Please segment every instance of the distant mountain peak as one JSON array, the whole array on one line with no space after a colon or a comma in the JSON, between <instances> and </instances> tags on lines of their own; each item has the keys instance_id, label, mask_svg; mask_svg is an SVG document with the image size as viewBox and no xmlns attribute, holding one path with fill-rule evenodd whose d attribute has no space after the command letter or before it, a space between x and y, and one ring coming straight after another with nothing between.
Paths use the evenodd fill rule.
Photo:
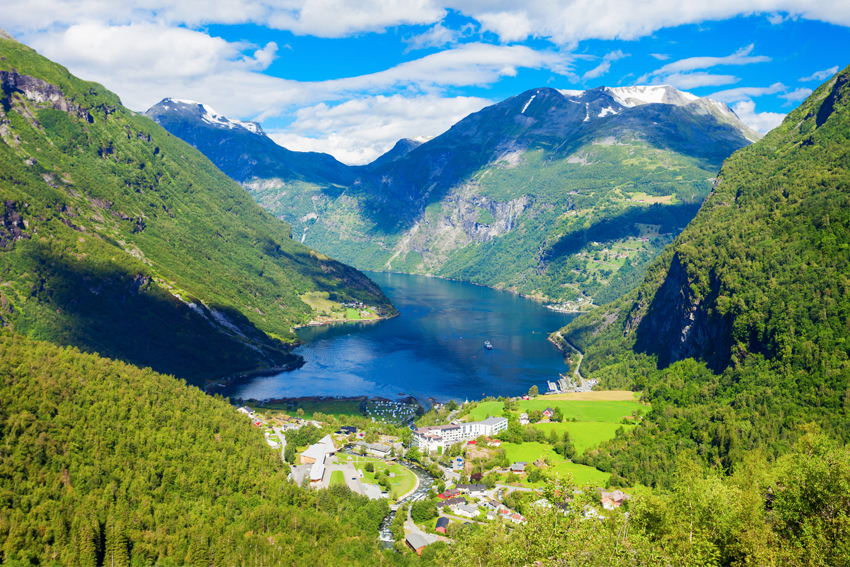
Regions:
<instances>
[{"instance_id":1,"label":"distant mountain peak","mask_svg":"<svg viewBox=\"0 0 850 567\"><path fill-rule=\"evenodd\" d=\"M186 99L166 98L159 103L147 111L146 115L150 116L158 108L165 111L171 110L171 106L179 107L183 107L193 112L196 112L202 121L212 126L230 129L243 128L254 134L264 136L265 134L261 127L258 123L250 121L247 122L235 119L230 119L218 113L210 106L199 102Z\"/></svg>"}]
</instances>

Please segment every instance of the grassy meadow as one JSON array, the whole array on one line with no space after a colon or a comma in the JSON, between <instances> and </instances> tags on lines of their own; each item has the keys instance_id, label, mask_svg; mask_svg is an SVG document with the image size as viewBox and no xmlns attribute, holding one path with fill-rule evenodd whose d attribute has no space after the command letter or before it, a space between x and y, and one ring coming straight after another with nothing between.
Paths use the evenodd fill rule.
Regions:
<instances>
[{"instance_id":1,"label":"grassy meadow","mask_svg":"<svg viewBox=\"0 0 850 567\"><path fill-rule=\"evenodd\" d=\"M517 416L521 413L536 410L543 411L548 408L560 408L564 416L564 421L559 423L537 423L535 427L547 432L554 430L560 433L568 431L578 452L582 453L587 449L614 437L617 429L621 427L631 427L622 423L624 417L631 418L633 412L640 410L645 414L651 408L636 401L636 394L630 391L606 391L544 396L518 403L519 410L512 413ZM494 416L501 416L503 411L503 402L480 402L469 414L469 421L478 421Z\"/></svg>"}]
</instances>

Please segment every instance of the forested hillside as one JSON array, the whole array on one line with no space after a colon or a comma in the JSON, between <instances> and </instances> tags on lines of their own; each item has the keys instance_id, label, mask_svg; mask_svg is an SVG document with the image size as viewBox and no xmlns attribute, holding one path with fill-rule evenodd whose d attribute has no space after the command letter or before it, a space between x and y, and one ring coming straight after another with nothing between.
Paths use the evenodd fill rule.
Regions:
<instances>
[{"instance_id":1,"label":"forested hillside","mask_svg":"<svg viewBox=\"0 0 850 567\"><path fill-rule=\"evenodd\" d=\"M309 492L285 481L288 470L278 451L271 451L259 431L222 399L210 397L172 378L69 348L61 348L1 331L0 338L0 559L4 565L106 566L115 567L154 565L172 566L345 565L375 565L380 562L377 540L377 526L388 510L387 503L351 494L347 488Z\"/></svg>"},{"instance_id":2,"label":"forested hillside","mask_svg":"<svg viewBox=\"0 0 850 567\"><path fill-rule=\"evenodd\" d=\"M116 96L99 85L82 81L13 39L0 39L0 196L0 320L22 334L82 348L201 383L235 371L296 363L283 342L296 340L291 327L311 320L311 308L298 297L309 291L326 291L338 300L358 299L388 314L395 310L379 288L362 274L291 240L290 227L264 212L240 186L221 173L208 159L146 118L124 108Z\"/></svg>"},{"instance_id":3,"label":"forested hillside","mask_svg":"<svg viewBox=\"0 0 850 567\"><path fill-rule=\"evenodd\" d=\"M321 155L268 150L271 141L254 126L212 115L201 106L166 100L147 111L160 124L197 147L248 189L264 208L293 225L294 238L362 269L439 275L558 301L590 296L599 304L616 299L639 284L648 265L695 215L725 157L759 138L724 104L683 93L667 85L563 91L551 88L533 89L473 113L436 138L420 144L405 140L369 166L349 167L347 180L329 155L325 177L318 175L315 166ZM270 169L269 156L278 162L277 170Z\"/></svg>"},{"instance_id":4,"label":"forested hillside","mask_svg":"<svg viewBox=\"0 0 850 567\"><path fill-rule=\"evenodd\" d=\"M585 462L645 484L668 484L677 453L692 450L713 466L733 467L752 451L761 450L772 459L788 451L802 424L813 421L845 443L850 439L850 67L819 88L776 129L759 142L734 154L724 165L713 190L695 219L649 270L639 289L617 302L573 321L560 333L586 354L581 370L609 387L631 387L644 390L654 410L633 434L617 440L585 458Z\"/></svg>"}]
</instances>

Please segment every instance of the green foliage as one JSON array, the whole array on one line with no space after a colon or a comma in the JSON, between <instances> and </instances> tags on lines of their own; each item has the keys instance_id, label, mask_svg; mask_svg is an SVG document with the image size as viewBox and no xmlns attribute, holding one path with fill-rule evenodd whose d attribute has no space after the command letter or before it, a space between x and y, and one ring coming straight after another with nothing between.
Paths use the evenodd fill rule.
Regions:
<instances>
[{"instance_id":1,"label":"green foliage","mask_svg":"<svg viewBox=\"0 0 850 567\"><path fill-rule=\"evenodd\" d=\"M378 564L377 528L388 509L386 500L370 501L343 486L321 491L305 491L287 482L279 452L268 449L262 434L221 398L213 398L174 379L118 362L1 332L0 337L0 536L3 564L78 565L258 565L262 564L371 565Z\"/></svg>"},{"instance_id":2,"label":"green foliage","mask_svg":"<svg viewBox=\"0 0 850 567\"><path fill-rule=\"evenodd\" d=\"M412 504L411 511L411 518L417 523L423 523L438 516L438 512L435 501L429 500L422 500Z\"/></svg>"},{"instance_id":3,"label":"green foliage","mask_svg":"<svg viewBox=\"0 0 850 567\"><path fill-rule=\"evenodd\" d=\"M50 90L61 102L38 102L13 89L4 95L0 118L7 132L0 143L0 185L3 195L0 235L0 270L4 283L1 318L18 332L170 373L198 384L236 372L298 363L282 341L295 341L291 328L310 320L310 308L297 297L308 291L328 291L390 311L394 310L378 288L364 276L291 240L289 226L261 210L241 187L227 178L198 152L147 119L122 107L116 97L99 85L82 81L19 43L0 40L0 69L19 73L37 89Z\"/></svg>"},{"instance_id":4,"label":"green foliage","mask_svg":"<svg viewBox=\"0 0 850 567\"><path fill-rule=\"evenodd\" d=\"M740 463L729 476L700 464L693 454L680 456L668 490L635 494L620 508L601 510L596 489L579 489L568 478L549 481L543 491L546 500L565 508L539 506L535 503L541 495L516 492L504 495L504 504L520 511L529 521L510 530L495 522L479 531L454 533L455 545L440 554L441 565L474 567L480 557L487 557L488 566L532 565L654 565L687 566L756 565L769 567L787 565L844 565L850 561L850 499L846 498L850 471L850 451L811 428L791 454L772 465L756 452Z\"/></svg>"},{"instance_id":5,"label":"green foliage","mask_svg":"<svg viewBox=\"0 0 850 567\"><path fill-rule=\"evenodd\" d=\"M647 272L644 282L634 293L590 315L576 318L561 334L585 353L582 371L607 386L640 389L653 409L631 434L619 436L580 461L647 485L670 485L677 454L690 450L712 465L731 469L757 448L771 461L788 452L803 423L813 421L844 443L850 438L850 275L850 158L850 68L820 88L763 140L734 154L724 165L714 191L690 225Z\"/></svg>"}]
</instances>

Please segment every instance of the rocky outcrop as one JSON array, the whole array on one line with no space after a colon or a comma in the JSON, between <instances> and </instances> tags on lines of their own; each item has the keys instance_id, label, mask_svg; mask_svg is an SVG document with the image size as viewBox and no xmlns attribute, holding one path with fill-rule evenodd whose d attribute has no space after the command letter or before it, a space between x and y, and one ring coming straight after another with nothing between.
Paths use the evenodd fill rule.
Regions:
<instances>
[{"instance_id":1,"label":"rocky outcrop","mask_svg":"<svg viewBox=\"0 0 850 567\"><path fill-rule=\"evenodd\" d=\"M23 75L13 68L11 71L0 71L0 89L2 89L2 105L4 109L15 106L14 95L17 93L23 96L31 102L49 104L52 108L74 114L90 123L94 120L89 112L68 100L60 88L43 80L27 75Z\"/></svg>"},{"instance_id":2,"label":"rocky outcrop","mask_svg":"<svg viewBox=\"0 0 850 567\"><path fill-rule=\"evenodd\" d=\"M711 289L706 297L695 297L687 269L677 252L673 257L665 279L654 295L648 306L644 308L644 299L640 293L626 320L624 327L627 333L633 328L636 333L636 350L657 355L659 367L665 367L675 362L689 358L703 359L715 371L721 371L729 365L731 354L731 320L718 314L713 308L719 286L716 280L712 281Z\"/></svg>"}]
</instances>

